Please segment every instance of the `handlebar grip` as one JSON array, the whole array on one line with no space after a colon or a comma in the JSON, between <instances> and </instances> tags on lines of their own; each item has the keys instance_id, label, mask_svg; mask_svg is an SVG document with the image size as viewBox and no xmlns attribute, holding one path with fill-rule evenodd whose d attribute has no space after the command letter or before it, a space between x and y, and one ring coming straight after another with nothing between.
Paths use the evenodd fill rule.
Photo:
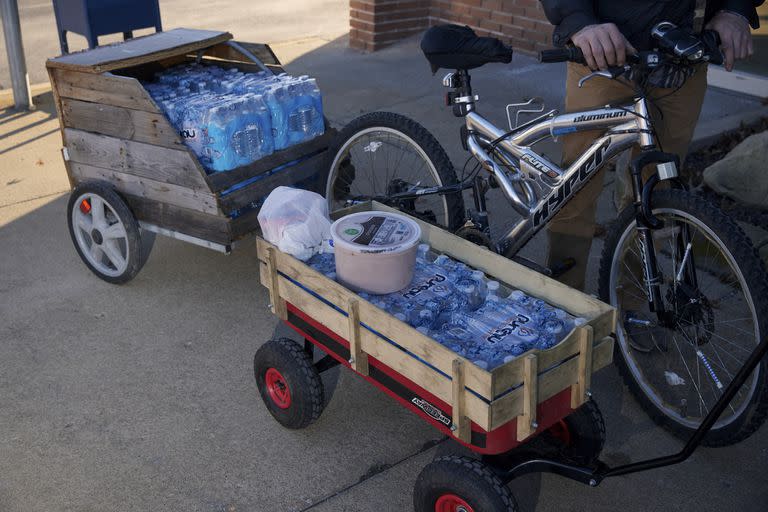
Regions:
<instances>
[{"instance_id":1,"label":"handlebar grip","mask_svg":"<svg viewBox=\"0 0 768 512\"><path fill-rule=\"evenodd\" d=\"M542 63L570 62L583 63L584 59L582 51L576 47L570 47L566 48L562 48L546 50L541 51L539 55L539 61Z\"/></svg>"},{"instance_id":2,"label":"handlebar grip","mask_svg":"<svg viewBox=\"0 0 768 512\"><path fill-rule=\"evenodd\" d=\"M712 30L705 30L701 35L701 40L705 47L709 63L717 65L722 65L725 59L723 53L720 48L721 41L718 33Z\"/></svg>"}]
</instances>

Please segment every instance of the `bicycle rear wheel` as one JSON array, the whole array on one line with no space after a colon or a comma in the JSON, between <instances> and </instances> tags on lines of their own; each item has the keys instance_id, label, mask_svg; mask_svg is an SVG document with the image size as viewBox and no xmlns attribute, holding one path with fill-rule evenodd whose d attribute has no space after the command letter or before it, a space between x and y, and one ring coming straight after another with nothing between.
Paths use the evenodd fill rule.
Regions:
<instances>
[{"instance_id":1,"label":"bicycle rear wheel","mask_svg":"<svg viewBox=\"0 0 768 512\"><path fill-rule=\"evenodd\" d=\"M385 112L374 112L355 119L342 130L333 149L328 153L333 155L326 188L326 194L330 212L363 201L366 197L383 196L404 192L414 187L428 187L449 185L457 182L453 167L444 150L433 136L419 124L401 115ZM424 195L415 199L383 201L388 205L431 223L452 230L459 228L464 216L464 204L460 193Z\"/></svg>"},{"instance_id":2,"label":"bicycle rear wheel","mask_svg":"<svg viewBox=\"0 0 768 512\"><path fill-rule=\"evenodd\" d=\"M661 320L649 309L634 207L625 209L609 232L602 257L600 271L600 294L602 299L617 307L619 315L617 330L616 362L625 382L644 408L655 421L680 437L688 438L698 426L766 333L768 317L768 282L763 264L746 236L732 220L706 201L683 191L671 190L654 194L654 214L664 222L664 228L651 232L661 280L662 301L666 311L672 312L667 319ZM768 410L768 361L763 359L704 440L709 446L733 444L751 435L765 420ZM677 280L682 265L686 269L695 268L696 286ZM691 243L680 244L681 235Z\"/></svg>"}]
</instances>

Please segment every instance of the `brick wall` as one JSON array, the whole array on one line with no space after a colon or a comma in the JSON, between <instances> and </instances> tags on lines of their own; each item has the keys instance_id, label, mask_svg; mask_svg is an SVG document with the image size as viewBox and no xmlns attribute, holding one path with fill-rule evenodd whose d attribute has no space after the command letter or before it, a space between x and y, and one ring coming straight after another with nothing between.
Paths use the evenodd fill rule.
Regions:
<instances>
[{"instance_id":1,"label":"brick wall","mask_svg":"<svg viewBox=\"0 0 768 512\"><path fill-rule=\"evenodd\" d=\"M468 25L477 31L479 35L498 37L522 52L534 52L551 46L552 27L547 21L538 0L350 0L350 46L366 51L374 51L400 40L418 33L433 25L445 23L455 23Z\"/></svg>"}]
</instances>

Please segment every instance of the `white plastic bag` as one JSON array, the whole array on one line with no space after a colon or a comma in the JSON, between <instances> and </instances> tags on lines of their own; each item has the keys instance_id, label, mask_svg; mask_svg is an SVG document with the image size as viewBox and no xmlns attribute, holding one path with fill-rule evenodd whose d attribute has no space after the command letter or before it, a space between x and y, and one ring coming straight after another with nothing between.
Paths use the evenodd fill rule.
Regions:
<instances>
[{"instance_id":1,"label":"white plastic bag","mask_svg":"<svg viewBox=\"0 0 768 512\"><path fill-rule=\"evenodd\" d=\"M320 195L310 191L281 186L272 191L265 201L258 215L258 219L264 238L269 242L277 246L279 250L304 261L321 252L332 252L332 248L328 242L331 238L327 201Z\"/></svg>"}]
</instances>

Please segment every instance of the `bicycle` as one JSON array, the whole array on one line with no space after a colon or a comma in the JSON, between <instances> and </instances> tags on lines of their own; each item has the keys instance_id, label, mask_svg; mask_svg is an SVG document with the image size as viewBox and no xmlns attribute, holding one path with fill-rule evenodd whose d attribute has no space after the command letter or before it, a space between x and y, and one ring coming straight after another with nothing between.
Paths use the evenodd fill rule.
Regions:
<instances>
[{"instance_id":1,"label":"bicycle","mask_svg":"<svg viewBox=\"0 0 768 512\"><path fill-rule=\"evenodd\" d=\"M359 117L342 130L334 149L326 189L330 210L368 200L377 200L443 227L511 259L602 167L623 151L639 143L642 152L631 163L634 204L622 211L607 233L599 271L600 298L618 308L619 320L615 360L626 385L654 420L681 438L691 435L768 330L768 282L763 264L746 236L733 220L702 198L689 192L678 176L678 157L658 150L649 113L650 100L638 84L660 65L693 66L722 59L714 32L698 36L664 22L653 29L658 49L634 56L629 64L591 73L582 80L633 78L636 92L632 102L561 114L554 109L518 126L512 123L512 108L507 108L510 130L501 130L477 112L478 97L472 90L469 70L493 62L510 63L512 50L496 39L478 37L466 27L448 26L430 28L432 45L425 54L434 69L452 69L445 77L446 103L464 123L460 130L462 144L477 165L460 180L440 143L418 123L396 113L376 112ZM764 358L703 441L710 445L727 445L741 441L758 429L768 414L768 358ZM531 148L542 140L589 129L601 131L589 149L564 169ZM498 187L521 217L499 240L491 240L485 196L490 187ZM584 62L578 48L542 51L541 62ZM475 210L465 215L462 191L472 189ZM456 50L457 31L464 31L464 45ZM646 166L657 167L649 179L642 178ZM666 190L655 188L665 182Z\"/></svg>"}]
</instances>

